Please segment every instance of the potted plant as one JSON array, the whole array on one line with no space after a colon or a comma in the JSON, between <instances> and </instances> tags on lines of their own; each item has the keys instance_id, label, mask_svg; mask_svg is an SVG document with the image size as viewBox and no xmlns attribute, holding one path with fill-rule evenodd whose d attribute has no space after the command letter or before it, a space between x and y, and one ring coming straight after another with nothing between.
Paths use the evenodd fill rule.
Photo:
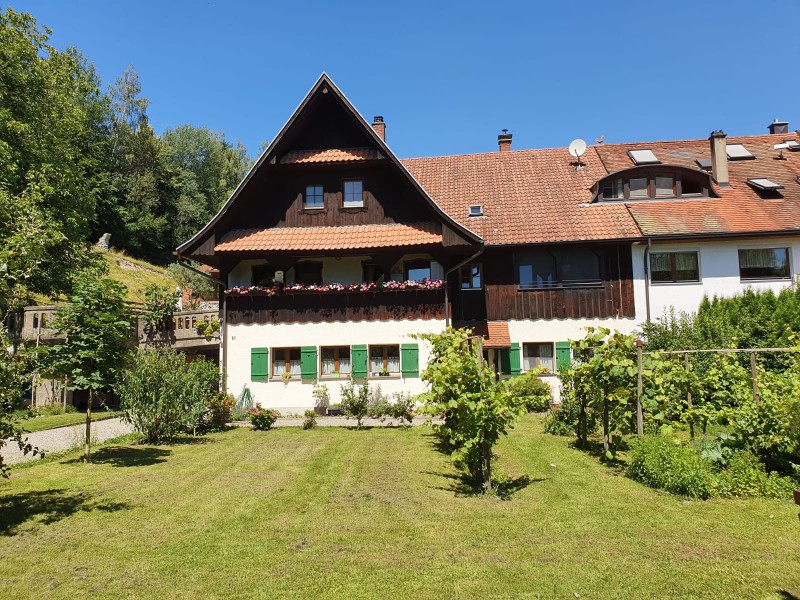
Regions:
<instances>
[{"instance_id":1,"label":"potted plant","mask_svg":"<svg viewBox=\"0 0 800 600\"><path fill-rule=\"evenodd\" d=\"M383 377L387 377L390 376L390 373L388 369L383 369L379 372L379 376Z\"/></svg>"}]
</instances>

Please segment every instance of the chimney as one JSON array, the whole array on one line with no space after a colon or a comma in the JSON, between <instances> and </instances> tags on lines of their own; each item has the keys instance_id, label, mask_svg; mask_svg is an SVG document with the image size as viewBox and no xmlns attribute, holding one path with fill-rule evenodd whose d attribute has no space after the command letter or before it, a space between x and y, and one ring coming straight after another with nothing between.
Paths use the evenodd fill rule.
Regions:
<instances>
[{"instance_id":1,"label":"chimney","mask_svg":"<svg viewBox=\"0 0 800 600\"><path fill-rule=\"evenodd\" d=\"M770 134L788 134L789 124L788 122L779 121L777 118L768 127Z\"/></svg>"},{"instance_id":2,"label":"chimney","mask_svg":"<svg viewBox=\"0 0 800 600\"><path fill-rule=\"evenodd\" d=\"M382 116L375 116L372 125L373 129L384 142L386 141L385 131L386 129L386 125Z\"/></svg>"},{"instance_id":3,"label":"chimney","mask_svg":"<svg viewBox=\"0 0 800 600\"><path fill-rule=\"evenodd\" d=\"M721 130L717 131L713 131L710 136L710 142L712 169L713 178L720 187L729 187L729 179L727 158L726 145L726 134Z\"/></svg>"},{"instance_id":4,"label":"chimney","mask_svg":"<svg viewBox=\"0 0 800 600\"><path fill-rule=\"evenodd\" d=\"M498 143L500 152L507 152L511 150L512 138L512 134L508 133L507 128L502 130L503 133L498 135Z\"/></svg>"}]
</instances>

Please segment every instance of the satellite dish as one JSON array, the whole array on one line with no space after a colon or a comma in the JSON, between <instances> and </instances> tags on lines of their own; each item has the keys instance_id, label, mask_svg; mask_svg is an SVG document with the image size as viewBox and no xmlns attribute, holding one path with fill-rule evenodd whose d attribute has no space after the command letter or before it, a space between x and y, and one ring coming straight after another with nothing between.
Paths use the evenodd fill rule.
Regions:
<instances>
[{"instance_id":1,"label":"satellite dish","mask_svg":"<svg viewBox=\"0 0 800 600\"><path fill-rule=\"evenodd\" d=\"M574 139L570 144L568 150L570 155L578 159L585 153L587 146L585 141L581 139Z\"/></svg>"}]
</instances>

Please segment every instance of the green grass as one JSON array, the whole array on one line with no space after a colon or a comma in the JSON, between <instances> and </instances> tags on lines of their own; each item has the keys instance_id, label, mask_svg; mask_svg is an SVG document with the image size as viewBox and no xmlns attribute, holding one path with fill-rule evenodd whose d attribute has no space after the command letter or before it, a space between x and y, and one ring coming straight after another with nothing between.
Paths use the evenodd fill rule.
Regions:
<instances>
[{"instance_id":1,"label":"green grass","mask_svg":"<svg viewBox=\"0 0 800 600\"><path fill-rule=\"evenodd\" d=\"M85 423L86 417L85 413L74 412L57 415L42 415L34 417L22 419L20 422L26 432L36 432L66 426ZM117 411L101 411L93 410L92 415L92 421L98 421L120 416L121 412Z\"/></svg>"},{"instance_id":2,"label":"green grass","mask_svg":"<svg viewBox=\"0 0 800 600\"><path fill-rule=\"evenodd\" d=\"M267 432L240 429L209 436L205 442L163 446L107 446L97 450L95 464L81 465L75 453L50 463L14 470L11 481L0 484L0 597L17 598L415 598L626 598L791 598L800 594L800 527L796 507L788 500L718 500L694 503L646 488L599 464L595 458L569 447L568 439L543 435L539 416L528 416L498 448L499 462L518 487L508 501L466 494L447 457L437 452L427 428L354 430L284 428Z\"/></svg>"}]
</instances>

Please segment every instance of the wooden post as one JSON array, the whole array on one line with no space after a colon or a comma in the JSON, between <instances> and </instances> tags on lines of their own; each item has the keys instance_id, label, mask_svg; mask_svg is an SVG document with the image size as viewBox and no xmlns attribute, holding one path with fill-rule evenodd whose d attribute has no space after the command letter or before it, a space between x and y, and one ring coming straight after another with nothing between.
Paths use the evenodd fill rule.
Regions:
<instances>
[{"instance_id":1,"label":"wooden post","mask_svg":"<svg viewBox=\"0 0 800 600\"><path fill-rule=\"evenodd\" d=\"M642 404L643 386L642 373L643 369L642 360L642 348L643 344L642 340L636 339L637 365L637 435L643 435L643 409Z\"/></svg>"},{"instance_id":2,"label":"wooden post","mask_svg":"<svg viewBox=\"0 0 800 600\"><path fill-rule=\"evenodd\" d=\"M480 336L478 336L476 345L477 349L477 353L478 371L481 376L483 373L483 338Z\"/></svg>"},{"instance_id":3,"label":"wooden post","mask_svg":"<svg viewBox=\"0 0 800 600\"><path fill-rule=\"evenodd\" d=\"M693 404L692 397L691 388L687 388L687 408L691 411ZM689 357L688 353L684 353L684 364L687 374L690 370L690 366ZM690 435L690 439L693 441L695 437L694 426L693 420L689 422Z\"/></svg>"},{"instance_id":4,"label":"wooden post","mask_svg":"<svg viewBox=\"0 0 800 600\"><path fill-rule=\"evenodd\" d=\"M759 394L758 387L758 383L755 352L750 352L750 364L751 374L753 389L753 394L754 400L757 405L761 405L761 400Z\"/></svg>"}]
</instances>

